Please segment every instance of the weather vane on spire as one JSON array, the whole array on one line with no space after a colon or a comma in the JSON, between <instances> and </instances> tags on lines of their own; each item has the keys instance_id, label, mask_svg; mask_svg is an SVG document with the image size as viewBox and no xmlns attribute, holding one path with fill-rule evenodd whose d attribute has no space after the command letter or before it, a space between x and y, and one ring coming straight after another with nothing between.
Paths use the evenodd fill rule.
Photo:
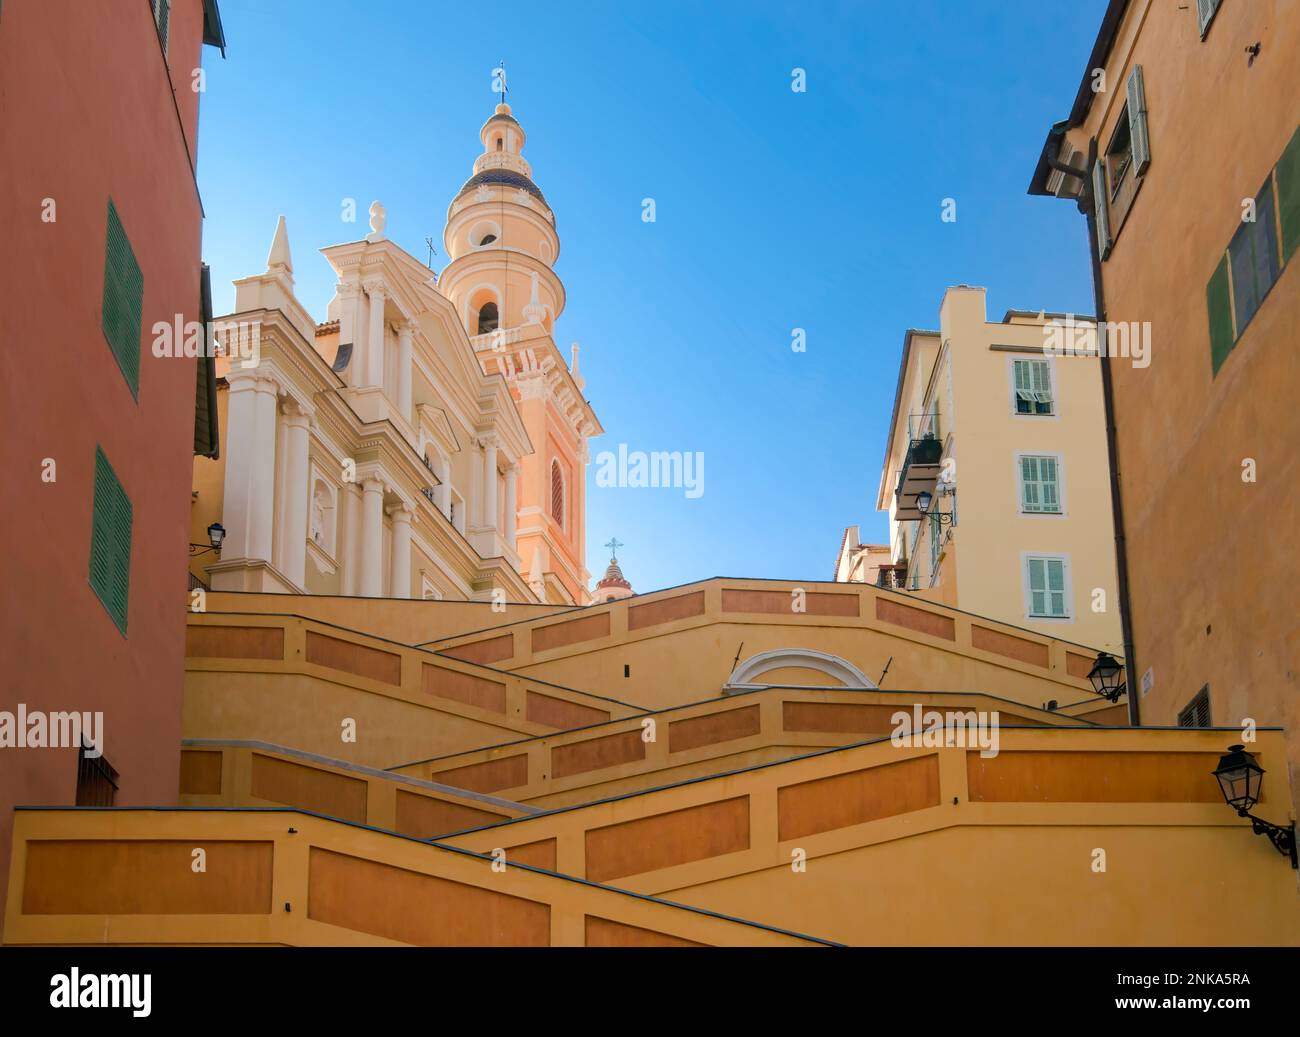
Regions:
<instances>
[{"instance_id":1,"label":"weather vane on spire","mask_svg":"<svg viewBox=\"0 0 1300 1037\"><path fill-rule=\"evenodd\" d=\"M498 93L500 98L499 103L504 104L508 88L506 76L506 71L504 59L499 62L498 66L494 71L494 91Z\"/></svg>"},{"instance_id":2,"label":"weather vane on spire","mask_svg":"<svg viewBox=\"0 0 1300 1037\"><path fill-rule=\"evenodd\" d=\"M623 543L618 541L616 537L614 537L603 546L610 548L611 552L611 558L616 560L616 552L618 547L627 546Z\"/></svg>"}]
</instances>

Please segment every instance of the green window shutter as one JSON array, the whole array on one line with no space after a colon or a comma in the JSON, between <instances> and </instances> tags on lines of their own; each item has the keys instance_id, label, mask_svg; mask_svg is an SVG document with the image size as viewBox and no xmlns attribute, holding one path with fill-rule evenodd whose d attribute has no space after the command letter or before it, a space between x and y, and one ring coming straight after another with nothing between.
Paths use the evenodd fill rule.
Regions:
<instances>
[{"instance_id":1,"label":"green window shutter","mask_svg":"<svg viewBox=\"0 0 1300 1037\"><path fill-rule=\"evenodd\" d=\"M1107 196L1104 164L1099 157L1092 169L1092 185L1095 214L1096 235L1099 255L1102 260L1106 260L1111 248L1111 238L1107 205Z\"/></svg>"},{"instance_id":2,"label":"green window shutter","mask_svg":"<svg viewBox=\"0 0 1300 1037\"><path fill-rule=\"evenodd\" d=\"M91 586L124 636L127 632L129 585L133 510L131 503L101 448L97 448L96 458L89 572Z\"/></svg>"},{"instance_id":3,"label":"green window shutter","mask_svg":"<svg viewBox=\"0 0 1300 1037\"><path fill-rule=\"evenodd\" d=\"M1053 616L1065 616L1067 612L1065 598L1064 561L1057 559L1046 560L1049 614Z\"/></svg>"},{"instance_id":4,"label":"green window shutter","mask_svg":"<svg viewBox=\"0 0 1300 1037\"><path fill-rule=\"evenodd\" d=\"M1204 38L1208 26L1219 5L1220 0L1197 0L1198 21L1200 36Z\"/></svg>"},{"instance_id":5,"label":"green window shutter","mask_svg":"<svg viewBox=\"0 0 1300 1037\"><path fill-rule=\"evenodd\" d=\"M106 251L102 308L102 330L132 394L138 398L143 288L143 276L115 207L110 198L107 213Z\"/></svg>"},{"instance_id":6,"label":"green window shutter","mask_svg":"<svg viewBox=\"0 0 1300 1037\"><path fill-rule=\"evenodd\" d=\"M1050 366L1048 362L1044 360L1031 362L1033 399L1036 403L1050 406L1052 402L1052 392Z\"/></svg>"},{"instance_id":7,"label":"green window shutter","mask_svg":"<svg viewBox=\"0 0 1300 1037\"><path fill-rule=\"evenodd\" d=\"M1142 65L1135 65L1131 71L1126 84L1127 104L1135 176L1143 175L1150 163L1150 147L1148 133L1147 110L1142 69Z\"/></svg>"},{"instance_id":8,"label":"green window shutter","mask_svg":"<svg viewBox=\"0 0 1300 1037\"><path fill-rule=\"evenodd\" d=\"M1039 459L1039 463L1041 490L1042 510L1049 512L1060 512L1057 466L1056 459L1051 457L1044 457Z\"/></svg>"},{"instance_id":9,"label":"green window shutter","mask_svg":"<svg viewBox=\"0 0 1300 1037\"><path fill-rule=\"evenodd\" d=\"M1028 568L1030 592L1030 615L1046 615L1047 600L1047 579L1045 569L1045 560L1041 558L1029 558L1028 563Z\"/></svg>"},{"instance_id":10,"label":"green window shutter","mask_svg":"<svg viewBox=\"0 0 1300 1037\"><path fill-rule=\"evenodd\" d=\"M1211 350L1212 370L1215 375L1234 346L1234 332L1228 270L1228 261L1226 253L1218 265L1207 286L1207 304Z\"/></svg>"},{"instance_id":11,"label":"green window shutter","mask_svg":"<svg viewBox=\"0 0 1300 1037\"><path fill-rule=\"evenodd\" d=\"M1027 512L1036 512L1040 510L1040 502L1038 492L1038 468L1037 459L1033 457L1021 457L1022 509Z\"/></svg>"},{"instance_id":12,"label":"green window shutter","mask_svg":"<svg viewBox=\"0 0 1300 1037\"><path fill-rule=\"evenodd\" d=\"M1276 167L1276 176L1282 244L1282 263L1287 263L1300 244L1300 128L1297 128Z\"/></svg>"}]
</instances>

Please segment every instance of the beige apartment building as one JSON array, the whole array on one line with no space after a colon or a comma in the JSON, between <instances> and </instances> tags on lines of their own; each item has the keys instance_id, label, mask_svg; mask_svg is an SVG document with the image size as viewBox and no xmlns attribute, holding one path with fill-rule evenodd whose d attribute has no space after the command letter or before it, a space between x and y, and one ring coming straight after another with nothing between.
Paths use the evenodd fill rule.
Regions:
<instances>
[{"instance_id":1,"label":"beige apartment building","mask_svg":"<svg viewBox=\"0 0 1300 1037\"><path fill-rule=\"evenodd\" d=\"M877 582L973 613L1116 654L1122 649L1100 370L1095 351L1087 342L1091 318L1010 310L1000 322L987 320L985 289L961 285L944 292L937 331L911 329L906 333L876 508L889 512L891 563L882 567Z\"/></svg>"}]
</instances>

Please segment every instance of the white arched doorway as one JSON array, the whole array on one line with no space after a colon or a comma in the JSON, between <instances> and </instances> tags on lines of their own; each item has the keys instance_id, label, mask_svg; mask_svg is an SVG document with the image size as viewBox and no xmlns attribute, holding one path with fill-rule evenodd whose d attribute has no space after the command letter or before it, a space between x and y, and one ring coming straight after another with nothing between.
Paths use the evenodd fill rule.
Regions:
<instances>
[{"instance_id":1,"label":"white arched doorway","mask_svg":"<svg viewBox=\"0 0 1300 1037\"><path fill-rule=\"evenodd\" d=\"M723 686L723 690L747 690L768 686L769 682L761 680L762 676L777 670L798 669L824 674L828 679L825 683L811 686L876 689L877 685L850 662L837 656L809 649L791 648L759 653L742 662L734 671Z\"/></svg>"}]
</instances>

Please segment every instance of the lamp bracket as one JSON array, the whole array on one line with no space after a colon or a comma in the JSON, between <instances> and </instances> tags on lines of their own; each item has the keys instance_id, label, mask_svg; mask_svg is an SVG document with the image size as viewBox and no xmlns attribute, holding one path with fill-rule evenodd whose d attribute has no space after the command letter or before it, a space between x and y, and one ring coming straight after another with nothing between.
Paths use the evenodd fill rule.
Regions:
<instances>
[{"instance_id":1,"label":"lamp bracket","mask_svg":"<svg viewBox=\"0 0 1300 1037\"><path fill-rule=\"evenodd\" d=\"M1253 834L1267 836L1279 853L1288 858L1293 869L1298 869L1297 858L1297 847L1294 823L1284 827L1273 824L1255 816L1246 811L1238 811L1241 815L1248 818L1252 823Z\"/></svg>"}]
</instances>

